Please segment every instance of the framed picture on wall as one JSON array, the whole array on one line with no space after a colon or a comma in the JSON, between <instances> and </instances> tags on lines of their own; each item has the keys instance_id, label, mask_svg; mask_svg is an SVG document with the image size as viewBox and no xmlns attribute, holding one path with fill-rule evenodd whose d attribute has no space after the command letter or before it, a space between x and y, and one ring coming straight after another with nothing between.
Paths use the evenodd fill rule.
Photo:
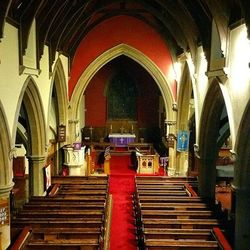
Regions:
<instances>
[{"instance_id":1,"label":"framed picture on wall","mask_svg":"<svg viewBox=\"0 0 250 250\"><path fill-rule=\"evenodd\" d=\"M59 125L58 128L58 142L65 142L66 140L66 126L64 125Z\"/></svg>"}]
</instances>

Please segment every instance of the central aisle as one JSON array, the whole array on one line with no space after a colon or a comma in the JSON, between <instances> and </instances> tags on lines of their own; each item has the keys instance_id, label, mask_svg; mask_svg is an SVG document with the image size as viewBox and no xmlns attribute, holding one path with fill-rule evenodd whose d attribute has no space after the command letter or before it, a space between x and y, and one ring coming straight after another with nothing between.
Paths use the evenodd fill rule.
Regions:
<instances>
[{"instance_id":1,"label":"central aisle","mask_svg":"<svg viewBox=\"0 0 250 250\"><path fill-rule=\"evenodd\" d=\"M110 179L110 193L112 194L113 198L112 220L111 229L110 250L137 250L137 244L135 234L135 226L132 205L133 194L135 190L135 183L134 179L135 175L135 171L129 168L130 162L130 155L120 156L111 156L110 163L111 170Z\"/></svg>"}]
</instances>

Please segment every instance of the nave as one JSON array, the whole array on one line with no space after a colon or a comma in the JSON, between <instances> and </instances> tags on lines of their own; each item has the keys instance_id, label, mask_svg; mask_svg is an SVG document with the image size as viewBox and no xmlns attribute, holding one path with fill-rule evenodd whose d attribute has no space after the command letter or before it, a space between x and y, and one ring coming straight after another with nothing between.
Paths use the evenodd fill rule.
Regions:
<instances>
[{"instance_id":1,"label":"nave","mask_svg":"<svg viewBox=\"0 0 250 250\"><path fill-rule=\"evenodd\" d=\"M169 177L160 175L137 175L130 163L130 156L111 156L110 162L111 166L110 176L91 176L87 177L67 176L52 176L52 188L47 197L33 197L13 216L11 224L12 240L14 244L10 249L14 250L21 243L21 249L110 249L124 249L128 250L145 249L231 249L223 233L224 229L222 218L218 217L215 204L209 204L197 196L196 192L198 184L196 178Z\"/></svg>"}]
</instances>

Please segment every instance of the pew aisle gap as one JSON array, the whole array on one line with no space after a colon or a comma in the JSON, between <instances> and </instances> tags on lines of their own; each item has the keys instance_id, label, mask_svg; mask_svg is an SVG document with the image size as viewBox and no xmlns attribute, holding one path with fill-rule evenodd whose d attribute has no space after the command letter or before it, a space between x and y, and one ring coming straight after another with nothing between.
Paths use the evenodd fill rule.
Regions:
<instances>
[{"instance_id":1,"label":"pew aisle gap","mask_svg":"<svg viewBox=\"0 0 250 250\"><path fill-rule=\"evenodd\" d=\"M124 155L126 156L112 156L110 164L111 165L110 186L110 193L112 194L113 200L112 220L111 229L110 250L137 250L137 244L135 234L135 225L132 207L132 196L135 190L135 180L134 182L135 171L129 167L130 163L130 156Z\"/></svg>"}]
</instances>

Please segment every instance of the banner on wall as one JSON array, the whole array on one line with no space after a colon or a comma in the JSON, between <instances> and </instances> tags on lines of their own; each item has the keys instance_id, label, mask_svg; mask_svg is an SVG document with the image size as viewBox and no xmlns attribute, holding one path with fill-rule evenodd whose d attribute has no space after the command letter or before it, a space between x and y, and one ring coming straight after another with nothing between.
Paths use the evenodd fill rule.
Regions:
<instances>
[{"instance_id":1,"label":"banner on wall","mask_svg":"<svg viewBox=\"0 0 250 250\"><path fill-rule=\"evenodd\" d=\"M44 167L44 187L45 191L47 191L51 185L51 165L48 165Z\"/></svg>"},{"instance_id":2,"label":"banner on wall","mask_svg":"<svg viewBox=\"0 0 250 250\"><path fill-rule=\"evenodd\" d=\"M183 130L178 132L177 141L177 151L182 152L188 151L189 141L189 133L190 135L189 131Z\"/></svg>"}]
</instances>

